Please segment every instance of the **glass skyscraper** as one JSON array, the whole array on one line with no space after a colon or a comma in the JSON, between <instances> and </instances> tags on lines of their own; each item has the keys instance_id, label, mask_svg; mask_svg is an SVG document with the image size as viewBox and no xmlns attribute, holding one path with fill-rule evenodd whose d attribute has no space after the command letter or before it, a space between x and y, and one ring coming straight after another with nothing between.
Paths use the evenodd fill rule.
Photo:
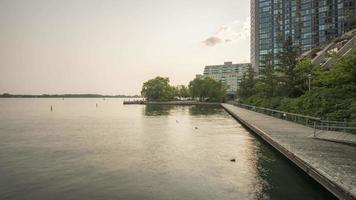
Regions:
<instances>
[{"instance_id":1,"label":"glass skyscraper","mask_svg":"<svg viewBox=\"0 0 356 200\"><path fill-rule=\"evenodd\" d=\"M290 36L293 40L293 44L297 47L300 53L307 51L317 46L321 45L342 34L356 27L355 18L356 8L356 0L251 0L251 62L254 69L258 71L261 61L265 55L271 52L274 58L273 63L278 65L277 53L281 51L283 42Z\"/></svg>"}]
</instances>

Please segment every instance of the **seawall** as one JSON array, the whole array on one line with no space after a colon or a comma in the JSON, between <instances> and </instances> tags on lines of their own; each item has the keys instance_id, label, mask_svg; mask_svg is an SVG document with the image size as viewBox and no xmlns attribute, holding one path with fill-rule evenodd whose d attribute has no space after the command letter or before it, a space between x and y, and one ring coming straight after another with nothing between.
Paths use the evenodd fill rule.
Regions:
<instances>
[{"instance_id":1,"label":"seawall","mask_svg":"<svg viewBox=\"0 0 356 200\"><path fill-rule=\"evenodd\" d=\"M313 129L299 124L279 119L266 115L241 108L228 104L221 104L222 107L237 120L247 127L278 151L295 164L307 174L340 199L356 199L356 147L344 144L327 141L318 140L313 137Z\"/></svg>"}]
</instances>

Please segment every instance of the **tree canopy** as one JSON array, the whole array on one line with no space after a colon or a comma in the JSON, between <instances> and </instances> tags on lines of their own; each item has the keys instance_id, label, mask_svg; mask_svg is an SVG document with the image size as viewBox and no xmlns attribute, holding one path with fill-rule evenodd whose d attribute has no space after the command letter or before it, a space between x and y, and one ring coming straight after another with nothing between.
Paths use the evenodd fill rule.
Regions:
<instances>
[{"instance_id":1,"label":"tree canopy","mask_svg":"<svg viewBox=\"0 0 356 200\"><path fill-rule=\"evenodd\" d=\"M279 86L280 90L278 90L284 94L281 95L285 95L289 97L297 97L301 95L297 89L294 87L297 85L296 82L297 76L296 72L297 56L297 50L298 49L293 46L292 38L288 37L283 43L282 51L279 52L276 57L278 58L278 63L276 69L280 74L279 79Z\"/></svg>"},{"instance_id":2,"label":"tree canopy","mask_svg":"<svg viewBox=\"0 0 356 200\"><path fill-rule=\"evenodd\" d=\"M272 56L268 54L263 59L259 76L253 76L251 70L247 71L241 82L237 93L240 102L248 104L296 113L324 118L331 120L346 120L356 121L356 52L353 52L348 56L341 58L331 68L323 68L319 66L314 66L309 59L297 60L296 54L297 50L292 45L291 41L289 40L284 43L283 50L277 55L279 63L273 65L271 61ZM309 79L311 85L311 89L309 92Z\"/></svg>"},{"instance_id":3,"label":"tree canopy","mask_svg":"<svg viewBox=\"0 0 356 200\"><path fill-rule=\"evenodd\" d=\"M143 86L141 91L141 95L147 99L149 101L165 100L169 100L173 99L174 95L174 90L169 84L169 78L157 77L156 78L148 80L148 81L143 83Z\"/></svg>"},{"instance_id":4,"label":"tree canopy","mask_svg":"<svg viewBox=\"0 0 356 200\"><path fill-rule=\"evenodd\" d=\"M253 94L254 96L254 90L256 82L255 77L255 73L251 65L249 67L245 73L244 73L241 81L239 85L239 88L237 92L237 96L240 98L247 98L252 96Z\"/></svg>"},{"instance_id":5,"label":"tree canopy","mask_svg":"<svg viewBox=\"0 0 356 200\"><path fill-rule=\"evenodd\" d=\"M263 95L271 97L276 95L277 86L278 82L277 77L278 79L277 73L273 64L273 56L270 52L269 54L265 55L262 61L262 65L260 71L259 78L261 86L260 88Z\"/></svg>"},{"instance_id":6,"label":"tree canopy","mask_svg":"<svg viewBox=\"0 0 356 200\"><path fill-rule=\"evenodd\" d=\"M158 77L146 81L143 85L141 93L148 101L169 101L175 99L179 100L179 98L191 98L196 99L196 98L200 101L220 102L223 101L226 95L226 89L225 85L221 82L208 77L196 78L190 82L188 87L184 85L172 86L169 83L169 78Z\"/></svg>"},{"instance_id":7,"label":"tree canopy","mask_svg":"<svg viewBox=\"0 0 356 200\"><path fill-rule=\"evenodd\" d=\"M198 98L200 102L204 100L216 102L221 102L223 101L225 96L226 96L226 88L224 84L220 81L217 81L209 77L205 77L201 78L202 77L197 77L189 83L189 88L192 98Z\"/></svg>"}]
</instances>

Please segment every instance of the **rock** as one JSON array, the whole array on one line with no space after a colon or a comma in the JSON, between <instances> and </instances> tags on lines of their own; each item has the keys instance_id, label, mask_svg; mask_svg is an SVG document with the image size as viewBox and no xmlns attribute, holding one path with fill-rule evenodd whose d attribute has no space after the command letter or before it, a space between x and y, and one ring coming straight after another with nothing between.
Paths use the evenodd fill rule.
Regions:
<instances>
[{"instance_id":1,"label":"rock","mask_svg":"<svg viewBox=\"0 0 356 200\"><path fill-rule=\"evenodd\" d=\"M232 162L236 162L236 161L235 157L234 159L229 160Z\"/></svg>"}]
</instances>

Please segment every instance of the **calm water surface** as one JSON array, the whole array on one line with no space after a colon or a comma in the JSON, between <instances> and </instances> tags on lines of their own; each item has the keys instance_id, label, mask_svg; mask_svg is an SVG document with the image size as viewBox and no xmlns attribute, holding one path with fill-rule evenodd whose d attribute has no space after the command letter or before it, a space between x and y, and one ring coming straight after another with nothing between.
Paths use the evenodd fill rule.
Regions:
<instances>
[{"instance_id":1,"label":"calm water surface","mask_svg":"<svg viewBox=\"0 0 356 200\"><path fill-rule=\"evenodd\" d=\"M205 199L332 199L331 195L307 177L272 149L251 134L219 107L209 106L145 106L137 105L123 106L121 99L0 99L0 199L86 199ZM230 162L231 158L236 158L236 162ZM49 110L53 104L53 113Z\"/></svg>"}]
</instances>

